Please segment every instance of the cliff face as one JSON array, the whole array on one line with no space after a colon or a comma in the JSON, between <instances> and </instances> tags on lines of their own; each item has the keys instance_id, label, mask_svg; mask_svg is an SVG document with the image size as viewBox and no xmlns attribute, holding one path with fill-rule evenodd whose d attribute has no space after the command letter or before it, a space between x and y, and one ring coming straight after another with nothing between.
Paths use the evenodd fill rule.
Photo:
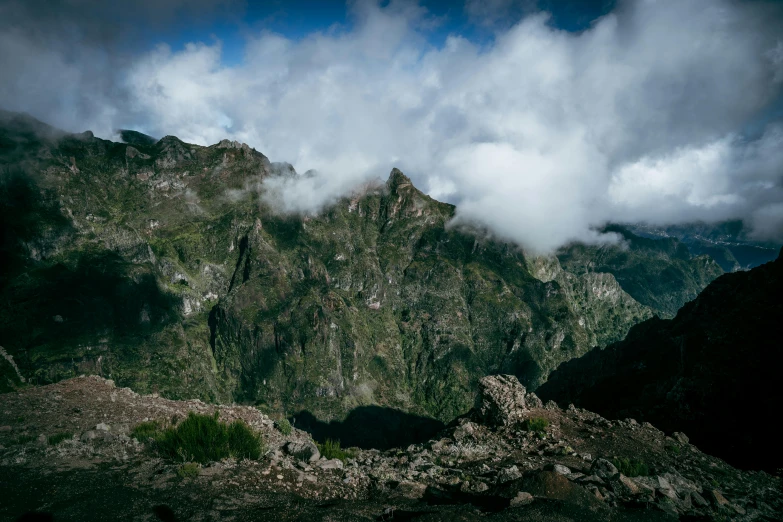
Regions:
<instances>
[{"instance_id":1,"label":"cliff face","mask_svg":"<svg viewBox=\"0 0 783 522\"><path fill-rule=\"evenodd\" d=\"M269 410L292 412L306 410L322 418L337 418L358 405L381 404L448 420L470 408L478 379L489 373L510 372L535 389L557 365L597 346L621 339L632 325L651 316L650 310L629 296L610 273L563 271L557 258L532 258L512 245L486 239L486 235L447 227L455 209L422 194L396 169L385 183L371 184L314 216L282 216L261 199L269 176L297 176L290 167L277 165L246 145L226 140L208 147L187 144L171 136L159 140L123 131L127 144L101 140L88 133L68 135L25 116L4 114L0 119L1 205L4 220L0 253L5 269L0 276L0 342L27 382L42 384L85 373L99 374L142 392L158 392L169 397L251 402ZM9 388L19 386L18 377L7 380Z\"/></svg>"},{"instance_id":2,"label":"cliff face","mask_svg":"<svg viewBox=\"0 0 783 522\"><path fill-rule=\"evenodd\" d=\"M611 417L631 417L647 420L668 431L684 430L695 444L738 465L773 470L783 465L783 453L773 430L751 428L778 406L778 378L783 356L779 346L783 333L783 259L779 259L748 271L723 275L712 283L693 301L685 305L673 320L651 319L632 328L625 340L603 349L595 349L584 356L561 365L539 390L541 397L581 405Z\"/></svg>"},{"instance_id":3,"label":"cliff face","mask_svg":"<svg viewBox=\"0 0 783 522\"><path fill-rule=\"evenodd\" d=\"M626 227L614 225L605 228L605 232L614 232L620 236L622 243L602 246L573 245L558 251L558 258L565 269L577 274L594 272L612 274L623 289L637 301L651 308L656 314L666 318L673 317L684 304L695 298L706 285L723 273L721 266L709 255L692 256L685 244L670 236L657 239L642 237L633 233Z\"/></svg>"}]
</instances>

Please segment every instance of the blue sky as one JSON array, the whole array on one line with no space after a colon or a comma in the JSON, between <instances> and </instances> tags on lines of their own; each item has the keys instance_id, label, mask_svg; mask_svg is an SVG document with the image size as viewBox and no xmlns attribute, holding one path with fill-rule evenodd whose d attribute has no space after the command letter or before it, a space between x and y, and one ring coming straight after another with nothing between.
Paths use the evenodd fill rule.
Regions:
<instances>
[{"instance_id":1,"label":"blue sky","mask_svg":"<svg viewBox=\"0 0 783 522\"><path fill-rule=\"evenodd\" d=\"M272 0L261 2L247 2L239 7L206 19L188 19L188 25L172 23L167 31L156 30L147 33L148 43L154 46L164 41L177 51L189 43L198 42L209 44L218 38L223 46L223 60L228 66L242 62L246 37L262 31L272 31L294 40L302 39L316 32L345 32L354 28L346 2L331 0L305 0L293 1ZM615 0L546 0L500 1L500 19L486 25L470 14L464 3L440 0L419 2L428 11L433 26L421 29L430 44L437 47L442 46L449 35L457 34L480 44L491 44L496 30L507 28L532 12L545 11L551 14L550 25L563 31L577 32L588 28L593 21L611 11L615 5ZM387 0L380 5L388 5Z\"/></svg>"}]
</instances>

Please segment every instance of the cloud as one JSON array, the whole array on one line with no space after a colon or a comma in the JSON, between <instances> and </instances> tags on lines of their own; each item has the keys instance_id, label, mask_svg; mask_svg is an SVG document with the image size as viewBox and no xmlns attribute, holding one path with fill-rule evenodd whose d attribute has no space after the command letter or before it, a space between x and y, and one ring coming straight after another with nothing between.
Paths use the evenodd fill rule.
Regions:
<instances>
[{"instance_id":1,"label":"cloud","mask_svg":"<svg viewBox=\"0 0 783 522\"><path fill-rule=\"evenodd\" d=\"M174 134L187 141L208 144L227 138L246 142L273 159L291 162L300 173L315 168L316 174L293 177L278 176L264 185L284 212L315 212L365 181L386 175L393 166L399 167L429 194L458 204L457 221L476 223L531 250L548 251L574 240L603 241L594 229L609 221L644 221L661 224L741 218L751 224L759 237L780 239L783 165L782 128L773 121L755 141L746 141L741 132L783 94L783 18L780 7L767 2L628 0L578 34L556 30L545 13L530 13L511 27L496 30L493 44L481 47L455 33L439 48L427 42L427 30L440 22L414 3L397 0L385 6L369 2L349 2L351 25L293 40L267 31L249 36L241 63L225 66L220 41L190 44L176 51L163 44L124 56L119 68L108 66L114 58L89 41L64 53L56 46L42 46L6 25L0 31L0 66L17 73L0 81L0 95L11 110L21 108L71 130L90 128L100 135L131 124L152 135ZM60 82L44 82L42 70L54 71Z\"/></svg>"}]
</instances>

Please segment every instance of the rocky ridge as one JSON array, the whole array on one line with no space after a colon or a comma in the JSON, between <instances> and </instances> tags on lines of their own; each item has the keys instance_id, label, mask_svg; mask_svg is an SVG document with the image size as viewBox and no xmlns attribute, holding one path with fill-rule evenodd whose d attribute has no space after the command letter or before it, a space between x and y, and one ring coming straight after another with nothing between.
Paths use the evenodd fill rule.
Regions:
<instances>
[{"instance_id":1,"label":"rocky ridge","mask_svg":"<svg viewBox=\"0 0 783 522\"><path fill-rule=\"evenodd\" d=\"M632 419L613 421L572 406L564 410L551 403L544 405L512 376L492 376L482 379L475 408L432 439L390 451L356 450L344 461L322 459L309 435L296 429L284 436L272 420L252 407L207 405L198 401L174 401L155 396L143 396L98 377L83 377L0 395L0 484L5 493L0 508L0 518L13 518L32 510L55 512L55 520L82 520L87 512L93 517L132 520L248 520L260 519L357 520L778 520L783 512L780 478L761 472L742 472L698 450L683 433L664 434L648 423L641 424ZM225 461L202 467L195 476L178 474L179 466L156 458L148 446L129 437L129 429L139 422L152 419L171 424L190 411L209 413L217 411L223 420L242 419L263 434L269 451L258 461ZM647 473L633 478L620 472L630 458L645 463ZM544 428L531 429L533 422Z\"/></svg>"}]
</instances>

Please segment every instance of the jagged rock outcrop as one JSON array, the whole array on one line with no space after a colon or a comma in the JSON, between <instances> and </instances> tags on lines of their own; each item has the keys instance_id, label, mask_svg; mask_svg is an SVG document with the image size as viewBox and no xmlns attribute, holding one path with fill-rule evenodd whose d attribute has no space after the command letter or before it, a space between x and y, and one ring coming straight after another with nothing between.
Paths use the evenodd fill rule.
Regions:
<instances>
[{"instance_id":1,"label":"jagged rock outcrop","mask_svg":"<svg viewBox=\"0 0 783 522\"><path fill-rule=\"evenodd\" d=\"M514 375L491 375L479 380L476 410L476 418L487 425L492 426L507 426L518 422L523 419L527 408L525 403L526 389Z\"/></svg>"},{"instance_id":2,"label":"jagged rock outcrop","mask_svg":"<svg viewBox=\"0 0 783 522\"><path fill-rule=\"evenodd\" d=\"M783 466L783 451L774 431L753 427L778 407L778 380L783 358L779 343L783 336L783 259L776 260L748 271L727 274L715 280L694 300L684 306L673 320L651 319L632 328L625 340L563 364L538 391L543 399L555 399L563 404L571 402L614 418L629 416L650 422L669 432L685 432L693 443L740 466L774 470Z\"/></svg>"}]
</instances>

